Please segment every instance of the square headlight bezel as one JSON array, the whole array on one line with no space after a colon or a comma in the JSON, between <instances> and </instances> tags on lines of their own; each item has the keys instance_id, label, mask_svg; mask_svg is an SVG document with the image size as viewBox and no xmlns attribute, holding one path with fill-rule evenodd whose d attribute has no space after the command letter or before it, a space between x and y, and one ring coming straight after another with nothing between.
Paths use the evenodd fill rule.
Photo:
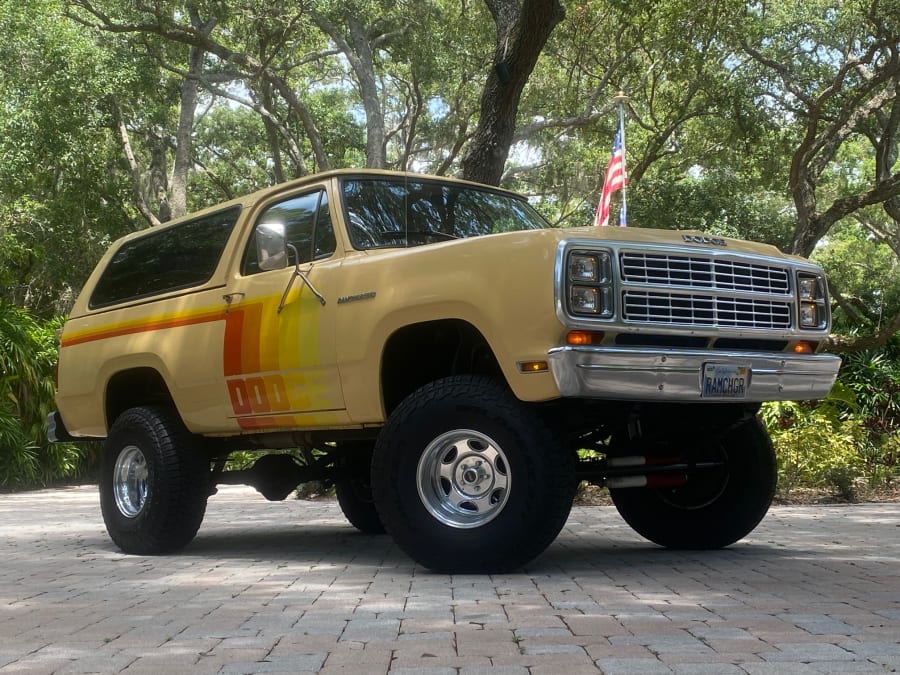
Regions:
<instances>
[{"instance_id":1,"label":"square headlight bezel","mask_svg":"<svg viewBox=\"0 0 900 675\"><path fill-rule=\"evenodd\" d=\"M608 249L583 249L579 248L568 251L564 266L567 310L570 315L577 318L598 318L608 320L615 316L615 302L613 290L612 251ZM593 300L589 303L579 303L576 299L576 292L592 294Z\"/></svg>"},{"instance_id":2,"label":"square headlight bezel","mask_svg":"<svg viewBox=\"0 0 900 675\"><path fill-rule=\"evenodd\" d=\"M798 270L796 275L797 325L800 330L822 330L827 328L828 319L826 286L823 274L807 270Z\"/></svg>"}]
</instances>

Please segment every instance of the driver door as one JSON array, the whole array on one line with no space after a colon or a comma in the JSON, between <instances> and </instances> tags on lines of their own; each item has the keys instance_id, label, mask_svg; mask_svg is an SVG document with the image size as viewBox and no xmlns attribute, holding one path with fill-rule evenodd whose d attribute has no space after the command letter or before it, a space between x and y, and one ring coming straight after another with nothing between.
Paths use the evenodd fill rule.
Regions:
<instances>
[{"instance_id":1,"label":"driver door","mask_svg":"<svg viewBox=\"0 0 900 675\"><path fill-rule=\"evenodd\" d=\"M226 299L228 303L223 354L223 369L228 393L229 413L243 429L313 428L348 424L337 364L334 338L337 279L341 261L334 255L336 246L327 192L323 186L278 199L263 209L248 240L240 267L240 274L230 285ZM266 223L283 225L288 246L288 266L267 272L259 265L256 241L257 229ZM294 270L295 262L325 299L324 305Z\"/></svg>"}]
</instances>

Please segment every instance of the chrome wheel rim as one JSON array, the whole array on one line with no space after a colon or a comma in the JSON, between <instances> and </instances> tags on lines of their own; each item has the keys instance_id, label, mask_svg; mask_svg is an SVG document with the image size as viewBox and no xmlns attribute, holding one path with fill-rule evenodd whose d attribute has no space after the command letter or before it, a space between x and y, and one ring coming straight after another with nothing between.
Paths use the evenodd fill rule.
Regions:
<instances>
[{"instance_id":1,"label":"chrome wheel rim","mask_svg":"<svg viewBox=\"0 0 900 675\"><path fill-rule=\"evenodd\" d=\"M124 448L118 455L113 472L113 490L116 504L120 513L127 518L134 518L141 513L147 501L148 487L148 469L145 456L137 446L131 445Z\"/></svg>"},{"instance_id":2,"label":"chrome wheel rim","mask_svg":"<svg viewBox=\"0 0 900 675\"><path fill-rule=\"evenodd\" d=\"M426 448L419 460L417 471L417 486L421 501L430 514L444 524L455 528L466 529L479 527L491 521L502 512L510 494L511 478L507 458L498 444L489 437L474 430L461 429L448 432L434 439Z\"/></svg>"}]
</instances>

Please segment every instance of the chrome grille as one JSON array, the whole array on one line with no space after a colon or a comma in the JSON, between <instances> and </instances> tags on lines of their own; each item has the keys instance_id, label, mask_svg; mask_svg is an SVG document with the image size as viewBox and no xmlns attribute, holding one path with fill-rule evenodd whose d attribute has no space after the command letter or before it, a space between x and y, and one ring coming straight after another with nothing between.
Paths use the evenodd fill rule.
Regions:
<instances>
[{"instance_id":1,"label":"chrome grille","mask_svg":"<svg viewBox=\"0 0 900 675\"><path fill-rule=\"evenodd\" d=\"M653 252L649 253L625 251L620 253L620 268L623 281L631 283L662 285L683 288L696 288L714 290L789 295L790 291L788 269L770 265L721 258Z\"/></svg>"},{"instance_id":2,"label":"chrome grille","mask_svg":"<svg viewBox=\"0 0 900 675\"><path fill-rule=\"evenodd\" d=\"M789 300L781 301L759 298L736 298L697 293L670 293L662 291L645 291L628 289L623 292L623 317L626 321L659 324L740 328L789 329L791 324L791 304Z\"/></svg>"}]
</instances>

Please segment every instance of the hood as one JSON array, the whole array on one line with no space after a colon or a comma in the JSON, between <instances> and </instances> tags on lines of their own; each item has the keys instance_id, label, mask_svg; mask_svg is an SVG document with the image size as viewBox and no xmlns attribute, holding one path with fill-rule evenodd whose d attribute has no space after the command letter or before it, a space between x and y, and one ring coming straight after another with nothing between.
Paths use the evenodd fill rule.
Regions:
<instances>
[{"instance_id":1,"label":"hood","mask_svg":"<svg viewBox=\"0 0 900 675\"><path fill-rule=\"evenodd\" d=\"M598 243L607 242L666 245L671 246L685 246L703 251L713 251L751 254L780 259L795 258L781 252L777 247L767 244L753 242L714 235L695 230L667 230L646 228L600 227L589 226L556 230L559 234L559 240L568 239L585 239L594 240Z\"/></svg>"}]
</instances>

